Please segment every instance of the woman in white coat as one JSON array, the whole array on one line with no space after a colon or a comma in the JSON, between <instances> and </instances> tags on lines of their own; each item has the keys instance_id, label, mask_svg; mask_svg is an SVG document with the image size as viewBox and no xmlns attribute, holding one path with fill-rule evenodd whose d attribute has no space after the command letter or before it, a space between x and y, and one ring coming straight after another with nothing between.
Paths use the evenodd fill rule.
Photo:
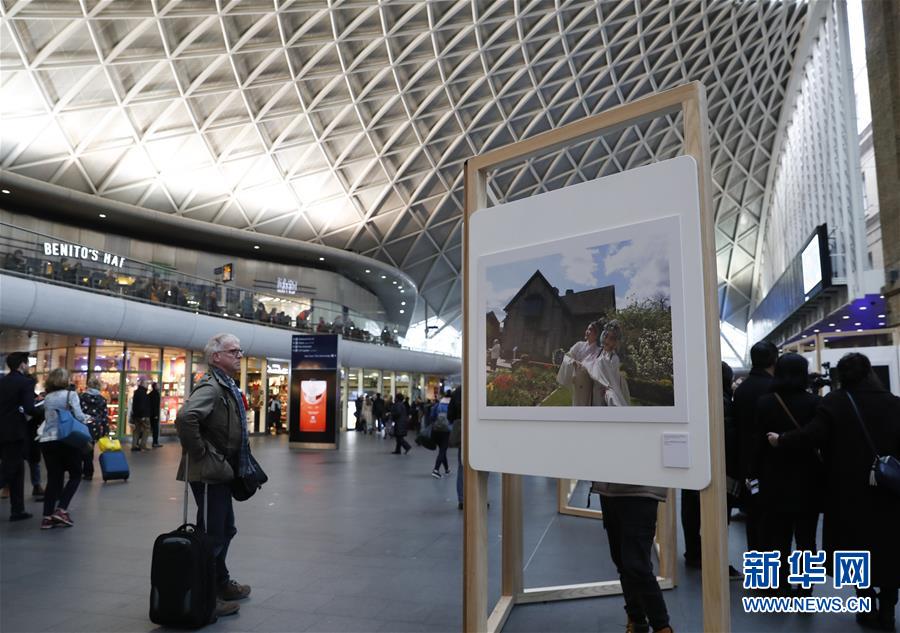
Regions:
<instances>
[{"instance_id":1,"label":"woman in white coat","mask_svg":"<svg viewBox=\"0 0 900 633\"><path fill-rule=\"evenodd\" d=\"M362 419L365 425L366 432L370 434L373 433L374 429L373 402L369 395L366 395L362 408Z\"/></svg>"},{"instance_id":2,"label":"woman in white coat","mask_svg":"<svg viewBox=\"0 0 900 633\"><path fill-rule=\"evenodd\" d=\"M557 377L557 381L560 385L570 387L572 392L572 406L597 406L602 403L604 396L601 386L593 380L587 369L594 361L601 350L597 344L600 331L600 323L595 321L589 324L585 331L584 340L576 342L564 356Z\"/></svg>"}]
</instances>

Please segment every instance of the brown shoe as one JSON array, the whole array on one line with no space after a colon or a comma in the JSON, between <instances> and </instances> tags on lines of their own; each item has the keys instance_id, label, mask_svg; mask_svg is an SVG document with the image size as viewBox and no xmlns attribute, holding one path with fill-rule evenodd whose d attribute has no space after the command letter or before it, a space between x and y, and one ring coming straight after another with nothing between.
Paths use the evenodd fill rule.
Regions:
<instances>
[{"instance_id":1,"label":"brown shoe","mask_svg":"<svg viewBox=\"0 0 900 633\"><path fill-rule=\"evenodd\" d=\"M223 617L237 614L241 606L235 602L230 602L217 599L216 603L215 614L218 617Z\"/></svg>"},{"instance_id":2,"label":"brown shoe","mask_svg":"<svg viewBox=\"0 0 900 633\"><path fill-rule=\"evenodd\" d=\"M233 601L247 598L251 592L251 587L248 585L243 585L231 579L227 584L219 588L218 595L218 599L226 601Z\"/></svg>"},{"instance_id":3,"label":"brown shoe","mask_svg":"<svg viewBox=\"0 0 900 633\"><path fill-rule=\"evenodd\" d=\"M625 633L650 633L650 628L649 624L646 619L641 622L636 622L629 617L626 626Z\"/></svg>"}]
</instances>

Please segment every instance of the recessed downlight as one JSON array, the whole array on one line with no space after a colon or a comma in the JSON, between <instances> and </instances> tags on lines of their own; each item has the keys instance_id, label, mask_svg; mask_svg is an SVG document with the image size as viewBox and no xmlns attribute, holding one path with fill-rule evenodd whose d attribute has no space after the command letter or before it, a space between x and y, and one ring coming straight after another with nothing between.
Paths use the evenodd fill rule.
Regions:
<instances>
[{"instance_id":1,"label":"recessed downlight","mask_svg":"<svg viewBox=\"0 0 900 633\"><path fill-rule=\"evenodd\" d=\"M320 260L318 261L325 261L325 259L326 258L322 257L317 258Z\"/></svg>"},{"instance_id":2,"label":"recessed downlight","mask_svg":"<svg viewBox=\"0 0 900 633\"><path fill-rule=\"evenodd\" d=\"M107 218L107 214L103 213L100 213L99 216L99 218L103 219Z\"/></svg>"},{"instance_id":3,"label":"recessed downlight","mask_svg":"<svg viewBox=\"0 0 900 633\"><path fill-rule=\"evenodd\" d=\"M260 249L260 245L255 245L253 246L254 250L258 250Z\"/></svg>"},{"instance_id":4,"label":"recessed downlight","mask_svg":"<svg viewBox=\"0 0 900 633\"><path fill-rule=\"evenodd\" d=\"M371 273L371 270L369 269L365 269L365 273Z\"/></svg>"},{"instance_id":5,"label":"recessed downlight","mask_svg":"<svg viewBox=\"0 0 900 633\"><path fill-rule=\"evenodd\" d=\"M0 193L5 194L10 194L10 190L3 188L5 189L0 189Z\"/></svg>"},{"instance_id":6,"label":"recessed downlight","mask_svg":"<svg viewBox=\"0 0 900 633\"><path fill-rule=\"evenodd\" d=\"M404 309L400 309L399 312L401 314L405 314L405 310Z\"/></svg>"}]
</instances>

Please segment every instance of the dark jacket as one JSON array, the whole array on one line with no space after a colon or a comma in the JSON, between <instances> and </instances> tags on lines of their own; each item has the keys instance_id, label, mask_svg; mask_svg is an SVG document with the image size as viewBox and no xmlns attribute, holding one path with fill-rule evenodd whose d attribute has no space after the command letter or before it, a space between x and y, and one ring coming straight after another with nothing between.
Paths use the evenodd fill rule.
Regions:
<instances>
[{"instance_id":1,"label":"dark jacket","mask_svg":"<svg viewBox=\"0 0 900 633\"><path fill-rule=\"evenodd\" d=\"M736 416L731 395L727 392L723 397L724 429L726 475L732 479L741 480L739 448L739 433Z\"/></svg>"},{"instance_id":2,"label":"dark jacket","mask_svg":"<svg viewBox=\"0 0 900 633\"><path fill-rule=\"evenodd\" d=\"M229 461L237 456L242 439L240 414L238 406L227 385L210 369L198 382L176 417L175 426L184 451L176 479L184 481L184 452L190 456L188 477L189 481L203 481L209 483L226 483L235 477Z\"/></svg>"},{"instance_id":3,"label":"dark jacket","mask_svg":"<svg viewBox=\"0 0 900 633\"><path fill-rule=\"evenodd\" d=\"M0 379L0 442L9 442L24 441L28 436L28 424L25 416L34 414L35 410L34 397L35 380L14 369ZM20 406L25 413L19 411Z\"/></svg>"},{"instance_id":4,"label":"dark jacket","mask_svg":"<svg viewBox=\"0 0 900 633\"><path fill-rule=\"evenodd\" d=\"M91 389L80 394L80 403L83 412L92 418L92 423L95 427L93 435L97 438L101 437L109 433L109 420L107 402L105 398L97 391Z\"/></svg>"},{"instance_id":5,"label":"dark jacket","mask_svg":"<svg viewBox=\"0 0 900 633\"><path fill-rule=\"evenodd\" d=\"M461 388L457 387L451 394L450 403L448 407L448 419L453 422L462 418L462 395Z\"/></svg>"},{"instance_id":6,"label":"dark jacket","mask_svg":"<svg viewBox=\"0 0 900 633\"><path fill-rule=\"evenodd\" d=\"M763 369L752 369L748 376L735 391L733 401L734 411L738 432L739 471L742 479L755 478L758 474L753 472L753 465L757 463L756 454L760 446L761 439L757 436L755 427L756 413L756 403L761 396L770 392L772 377Z\"/></svg>"},{"instance_id":7,"label":"dark jacket","mask_svg":"<svg viewBox=\"0 0 900 633\"><path fill-rule=\"evenodd\" d=\"M396 436L403 437L407 435L408 429L409 417L407 409L404 402L396 402L391 408L391 417L394 423L394 433Z\"/></svg>"},{"instance_id":8,"label":"dark jacket","mask_svg":"<svg viewBox=\"0 0 900 633\"><path fill-rule=\"evenodd\" d=\"M774 392L763 396L757 401L756 432L760 445L756 452L757 461L752 470L759 476L761 500L767 508L779 512L800 511L804 512L821 511L825 472L823 464L812 447L772 448L765 439L768 432L785 433L797 428L777 400ZM808 425L812 420L821 401L820 397L805 391L780 394L786 406L801 427Z\"/></svg>"},{"instance_id":9,"label":"dark jacket","mask_svg":"<svg viewBox=\"0 0 900 633\"><path fill-rule=\"evenodd\" d=\"M379 396L373 400L373 416L378 419L382 418L385 413L385 400Z\"/></svg>"},{"instance_id":10,"label":"dark jacket","mask_svg":"<svg viewBox=\"0 0 900 633\"><path fill-rule=\"evenodd\" d=\"M152 409L150 399L146 388L142 387L135 388L132 398L131 411L133 418L150 418L152 414Z\"/></svg>"},{"instance_id":11,"label":"dark jacket","mask_svg":"<svg viewBox=\"0 0 900 633\"><path fill-rule=\"evenodd\" d=\"M891 493L869 485L869 476L874 457L844 390L838 390L826 396L811 422L800 430L789 431L779 438L779 449L818 446L824 450L826 465L823 543L830 556L835 550L871 550L871 559L872 585L897 585L900 580L900 541L897 537L900 524L900 502ZM900 399L883 390L868 388L851 391L879 454L900 457Z\"/></svg>"},{"instance_id":12,"label":"dark jacket","mask_svg":"<svg viewBox=\"0 0 900 633\"><path fill-rule=\"evenodd\" d=\"M153 420L159 420L160 416L161 396L159 389L150 389L147 393L150 411L149 417Z\"/></svg>"}]
</instances>

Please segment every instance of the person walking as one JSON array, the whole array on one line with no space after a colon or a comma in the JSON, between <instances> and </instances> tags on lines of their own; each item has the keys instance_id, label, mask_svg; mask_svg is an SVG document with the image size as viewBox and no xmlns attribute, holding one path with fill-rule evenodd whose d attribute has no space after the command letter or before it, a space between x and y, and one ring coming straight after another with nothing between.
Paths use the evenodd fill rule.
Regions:
<instances>
[{"instance_id":1,"label":"person walking","mask_svg":"<svg viewBox=\"0 0 900 633\"><path fill-rule=\"evenodd\" d=\"M281 432L281 413L282 407L279 395L276 390L271 396L267 412L266 434L268 435L272 430L276 436Z\"/></svg>"},{"instance_id":2,"label":"person walking","mask_svg":"<svg viewBox=\"0 0 900 633\"><path fill-rule=\"evenodd\" d=\"M464 482L463 475L464 471L461 458L462 450L462 426L463 422L462 417L462 395L461 386L457 386L451 394L448 406L448 417L451 423L451 432L450 437L459 439L457 446L457 461L456 490L458 502L458 509L462 510L464 497L463 492ZM448 441L448 446L452 442Z\"/></svg>"},{"instance_id":3,"label":"person walking","mask_svg":"<svg viewBox=\"0 0 900 633\"><path fill-rule=\"evenodd\" d=\"M658 504L666 499L666 490L662 488L624 484L594 482L594 488L599 491L604 527L607 532L610 553L618 573L625 602L625 609L628 621L625 631L642 632L650 631L672 633L665 601L653 569L651 556L656 528Z\"/></svg>"},{"instance_id":4,"label":"person walking","mask_svg":"<svg viewBox=\"0 0 900 633\"><path fill-rule=\"evenodd\" d=\"M368 393L365 397L362 407L362 416L364 433L373 434L374 415L373 414L373 403Z\"/></svg>"},{"instance_id":5,"label":"person walking","mask_svg":"<svg viewBox=\"0 0 900 633\"><path fill-rule=\"evenodd\" d=\"M150 413L150 425L152 436L152 448L158 448L162 446L159 442L160 424L161 402L161 396L158 384L154 381L148 394Z\"/></svg>"},{"instance_id":6,"label":"person walking","mask_svg":"<svg viewBox=\"0 0 900 633\"><path fill-rule=\"evenodd\" d=\"M438 451L431 477L438 479L443 478L439 468L442 464L444 468L444 475L450 475L451 473L446 455L449 443L450 429L450 421L448 416L451 392L447 390L443 398L436 404L432 407L431 414L432 423L433 427L431 436L437 445Z\"/></svg>"},{"instance_id":7,"label":"person walking","mask_svg":"<svg viewBox=\"0 0 900 633\"><path fill-rule=\"evenodd\" d=\"M224 333L213 336L206 344L205 354L209 369L196 385L177 416L175 423L182 450L177 479L189 481L198 508L197 523L212 540L216 557L217 616L234 615L241 608L235 601L249 597L252 588L231 579L226 560L232 538L237 534L230 483L233 479L253 472L250 457L246 413L243 396L233 378L239 374L243 354L238 337ZM207 503L208 522L204 520L204 497Z\"/></svg>"},{"instance_id":8,"label":"person walking","mask_svg":"<svg viewBox=\"0 0 900 633\"><path fill-rule=\"evenodd\" d=\"M149 449L146 444L150 434L150 421L152 411L148 392L146 386L147 380L140 377L137 387L133 393L131 404L132 438L132 446L131 451L136 452Z\"/></svg>"},{"instance_id":9,"label":"person walking","mask_svg":"<svg viewBox=\"0 0 900 633\"><path fill-rule=\"evenodd\" d=\"M86 480L91 480L94 472L94 444L98 439L107 435L109 431L109 422L107 402L100 391L103 387L102 383L96 375L87 380L87 389L80 396L80 403L82 411L92 419L91 430L94 440L91 444L90 450L85 450L82 459L82 477Z\"/></svg>"},{"instance_id":10,"label":"person walking","mask_svg":"<svg viewBox=\"0 0 900 633\"><path fill-rule=\"evenodd\" d=\"M10 502L10 521L18 521L30 518L34 515L25 511L24 498L24 467L26 452L30 445L28 418L35 414L34 390L35 382L27 373L28 367L28 354L24 352L15 352L7 355L6 362L9 371L0 381L0 462L0 488L8 487Z\"/></svg>"},{"instance_id":11,"label":"person walking","mask_svg":"<svg viewBox=\"0 0 900 633\"><path fill-rule=\"evenodd\" d=\"M402 447L407 455L412 447L405 439L408 432L409 416L407 408L404 401L404 396L398 392L391 408L390 413L394 426L394 434L396 445L395 450L391 453L399 455Z\"/></svg>"},{"instance_id":12,"label":"person walking","mask_svg":"<svg viewBox=\"0 0 900 633\"><path fill-rule=\"evenodd\" d=\"M75 524L67 510L79 486L82 476L82 456L80 450L59 440L59 411L68 410L74 418L82 422L89 422L88 417L83 413L77 393L73 390L69 390L69 372L62 368L57 368L50 371L45 382L47 394L43 402L45 420L40 429L38 435L42 453L47 470L47 484L44 500L43 517L40 527L43 530L59 527L71 527ZM64 478L67 473L69 479L64 483Z\"/></svg>"},{"instance_id":13,"label":"person walking","mask_svg":"<svg viewBox=\"0 0 900 633\"><path fill-rule=\"evenodd\" d=\"M754 483L758 478L758 473L753 470L758 462L757 455L765 439L758 435L756 427L756 405L760 397L770 391L775 364L778 357L778 351L774 344L766 341L760 341L751 346L750 355L752 367L748 376L735 391L733 401L738 434L738 447L741 476L745 483L743 494L743 505L746 516L745 523L747 539L747 551L764 549L763 519L763 509L755 491L759 488Z\"/></svg>"},{"instance_id":14,"label":"person walking","mask_svg":"<svg viewBox=\"0 0 900 633\"><path fill-rule=\"evenodd\" d=\"M900 583L900 541L897 537L897 527L900 523L900 504L892 492L870 484L870 472L876 455L900 458L900 399L886 390L877 379L866 355L850 352L839 360L837 370L840 386L824 397L811 422L799 428L781 433L769 431L767 438L770 446L783 450L808 450L814 447L822 448L825 459L823 545L831 561L835 551L869 551L871 559L871 588L857 590L858 595L871 597L873 608L869 613L857 613L857 621L868 628L895 631L895 611Z\"/></svg>"},{"instance_id":15,"label":"person walking","mask_svg":"<svg viewBox=\"0 0 900 633\"><path fill-rule=\"evenodd\" d=\"M780 586L783 590L789 586L787 580L789 569L788 557L793 550L817 551L816 534L822 503L822 482L826 479L821 455L810 447L776 450L765 441L768 432L783 433L806 426L812 421L821 398L808 391L808 361L798 354L788 353L779 358L775 365L772 392L761 396L757 403L756 428L762 446L757 454L758 463L753 468L759 476L759 495L763 513L763 533L766 550L781 551ZM791 547L795 540L796 548Z\"/></svg>"},{"instance_id":16,"label":"person walking","mask_svg":"<svg viewBox=\"0 0 900 633\"><path fill-rule=\"evenodd\" d=\"M390 410L386 407L386 403L380 393L376 393L373 400L373 416L375 428L376 431L380 431L383 429L385 413Z\"/></svg>"}]
</instances>

